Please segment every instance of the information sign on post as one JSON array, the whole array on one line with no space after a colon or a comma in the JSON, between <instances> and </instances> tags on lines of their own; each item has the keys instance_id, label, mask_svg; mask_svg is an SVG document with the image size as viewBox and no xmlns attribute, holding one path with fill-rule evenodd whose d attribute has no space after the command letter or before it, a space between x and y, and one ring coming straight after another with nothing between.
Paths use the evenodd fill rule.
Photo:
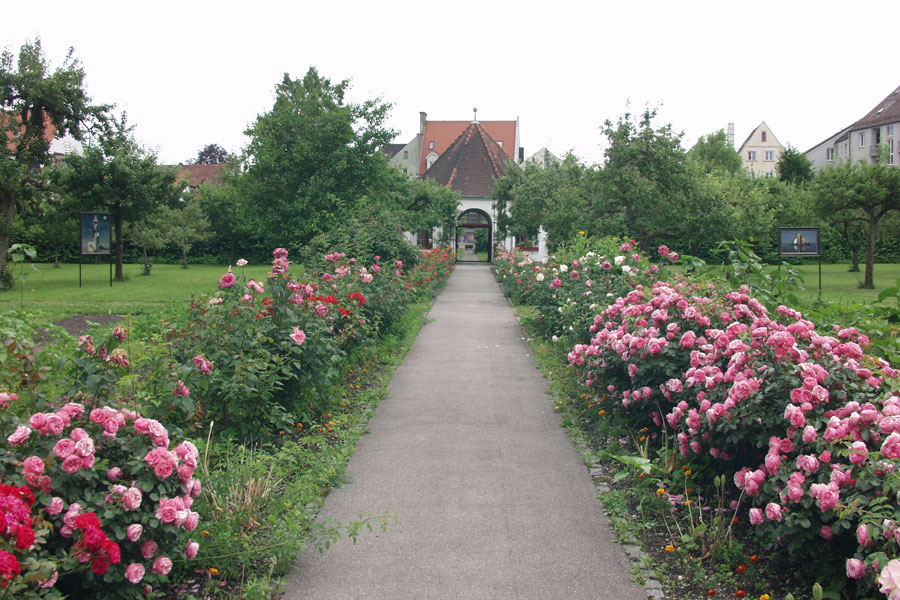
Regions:
<instances>
[{"instance_id":1,"label":"information sign on post","mask_svg":"<svg viewBox=\"0 0 900 600\"><path fill-rule=\"evenodd\" d=\"M81 212L80 217L81 243L81 256L111 256L111 238L110 213L104 212ZM81 260L79 266L79 287L81 287ZM112 286L112 262L110 262L110 286Z\"/></svg>"},{"instance_id":2,"label":"information sign on post","mask_svg":"<svg viewBox=\"0 0 900 600\"><path fill-rule=\"evenodd\" d=\"M817 257L819 260L819 289L821 293L821 257L820 228L816 227L781 227L779 230L779 256L783 258L786 257Z\"/></svg>"}]
</instances>

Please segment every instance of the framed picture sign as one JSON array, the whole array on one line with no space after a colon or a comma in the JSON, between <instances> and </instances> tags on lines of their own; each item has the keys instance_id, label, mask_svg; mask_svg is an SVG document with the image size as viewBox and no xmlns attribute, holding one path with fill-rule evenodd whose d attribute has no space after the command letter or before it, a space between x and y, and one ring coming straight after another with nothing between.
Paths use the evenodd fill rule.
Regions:
<instances>
[{"instance_id":1,"label":"framed picture sign","mask_svg":"<svg viewBox=\"0 0 900 600\"><path fill-rule=\"evenodd\" d=\"M820 232L820 228L816 227L783 227L779 229L779 253L781 257L821 257Z\"/></svg>"},{"instance_id":2,"label":"framed picture sign","mask_svg":"<svg viewBox=\"0 0 900 600\"><path fill-rule=\"evenodd\" d=\"M88 212L81 212L81 255L110 255L111 251L111 240L110 213Z\"/></svg>"}]
</instances>

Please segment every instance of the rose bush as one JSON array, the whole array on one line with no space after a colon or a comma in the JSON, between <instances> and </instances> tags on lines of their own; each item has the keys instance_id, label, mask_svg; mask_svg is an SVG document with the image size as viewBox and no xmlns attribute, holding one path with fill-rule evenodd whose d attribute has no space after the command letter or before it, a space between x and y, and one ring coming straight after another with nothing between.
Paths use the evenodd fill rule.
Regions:
<instances>
[{"instance_id":1,"label":"rose bush","mask_svg":"<svg viewBox=\"0 0 900 600\"><path fill-rule=\"evenodd\" d=\"M660 441L670 439L681 456L693 464L696 475L729 472L758 532L775 548L781 548L798 557L804 555L813 539L833 539L838 548L858 531L856 555L847 557L847 574L874 582L878 566L897 556L900 489L895 460L900 455L900 398L895 390L898 372L882 359L864 353L869 339L852 327L821 333L797 311L781 305L772 313L744 287L738 291L718 291L713 284L678 281L639 285L596 315L590 328L591 343L574 345L568 357L599 405L607 397L630 428L656 430Z\"/></svg>"},{"instance_id":2,"label":"rose bush","mask_svg":"<svg viewBox=\"0 0 900 600\"><path fill-rule=\"evenodd\" d=\"M169 335L173 363L170 370L182 405L199 424L215 420L220 431L242 440L273 436L298 422L316 422L332 409L333 388L343 374L345 357L391 324L402 311L401 306L418 298L423 286L442 285L451 268L449 252L443 249L428 252L406 270L401 260L388 262L377 256L365 263L338 251L325 254L322 272L303 272L294 279L286 250L277 248L267 282L245 281L230 271L221 276L218 293L192 301L188 323Z\"/></svg>"},{"instance_id":3,"label":"rose bush","mask_svg":"<svg viewBox=\"0 0 900 600\"><path fill-rule=\"evenodd\" d=\"M782 305L771 311L745 287L733 292L719 283L673 274L661 282L658 270L646 267L627 242L613 249L607 241L598 252L581 248L575 255L561 252L538 264L519 254L502 254L494 267L499 281L516 302L536 307L536 331L555 338L565 336L570 343L567 360L586 388L575 402L588 420L613 419L647 443L655 442L662 469L677 478L691 473L691 484L712 489L714 476L724 472L733 483L732 508L745 516L765 543L802 561L816 545L829 544L861 593L879 583L889 586L893 580L885 565L900 555L900 484L897 460L900 456L900 395L896 392L899 374L885 360L865 352L870 340L856 328L835 326L823 332L798 311ZM677 262L678 255L661 246L657 262ZM678 456L685 469L675 469ZM597 262L602 274L594 276Z\"/></svg>"},{"instance_id":4,"label":"rose bush","mask_svg":"<svg viewBox=\"0 0 900 600\"><path fill-rule=\"evenodd\" d=\"M191 441L173 442L182 435L130 409L101 406L94 401L72 402L63 396L52 409L33 413L24 422L6 411L0 413L7 451L0 455L0 512L4 518L0 534L16 539L13 550L0 555L2 575L16 597L57 597L61 594L110 598L142 596L165 578L171 567L152 569L155 563L171 565L173 560L181 562L196 555L194 538L200 515L191 508L202 487L194 474L200 455Z\"/></svg>"}]
</instances>

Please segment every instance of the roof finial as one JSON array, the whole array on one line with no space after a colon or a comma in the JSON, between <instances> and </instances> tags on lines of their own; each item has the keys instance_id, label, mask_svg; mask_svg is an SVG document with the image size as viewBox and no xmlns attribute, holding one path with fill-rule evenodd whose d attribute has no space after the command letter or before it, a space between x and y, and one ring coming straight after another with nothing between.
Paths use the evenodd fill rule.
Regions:
<instances>
[{"instance_id":1,"label":"roof finial","mask_svg":"<svg viewBox=\"0 0 900 600\"><path fill-rule=\"evenodd\" d=\"M473 110L474 115L473 116L473 123L478 123L477 116L477 107L474 107Z\"/></svg>"}]
</instances>

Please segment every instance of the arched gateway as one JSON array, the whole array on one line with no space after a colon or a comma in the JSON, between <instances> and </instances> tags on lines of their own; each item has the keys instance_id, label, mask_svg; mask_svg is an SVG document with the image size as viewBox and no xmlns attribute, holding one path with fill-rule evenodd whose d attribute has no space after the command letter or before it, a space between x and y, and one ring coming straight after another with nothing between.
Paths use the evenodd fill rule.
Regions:
<instances>
[{"instance_id":1,"label":"arched gateway","mask_svg":"<svg viewBox=\"0 0 900 600\"><path fill-rule=\"evenodd\" d=\"M464 260L477 260L465 258L473 253L487 251L487 261L491 263L494 243L494 230L492 218L489 213L481 208L469 208L462 211L456 221L456 230L454 236L455 250L463 249Z\"/></svg>"}]
</instances>

